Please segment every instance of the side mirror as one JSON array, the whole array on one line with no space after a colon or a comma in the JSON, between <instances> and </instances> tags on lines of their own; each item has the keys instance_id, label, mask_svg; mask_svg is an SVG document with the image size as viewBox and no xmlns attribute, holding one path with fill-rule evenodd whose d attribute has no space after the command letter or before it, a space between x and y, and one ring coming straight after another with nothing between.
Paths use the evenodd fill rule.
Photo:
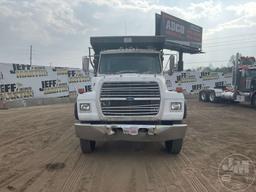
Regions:
<instances>
[{"instance_id":1,"label":"side mirror","mask_svg":"<svg viewBox=\"0 0 256 192\"><path fill-rule=\"evenodd\" d=\"M175 65L175 56L174 55L170 55L169 60L169 71L168 69L169 75L172 75L174 71Z\"/></svg>"}]
</instances>

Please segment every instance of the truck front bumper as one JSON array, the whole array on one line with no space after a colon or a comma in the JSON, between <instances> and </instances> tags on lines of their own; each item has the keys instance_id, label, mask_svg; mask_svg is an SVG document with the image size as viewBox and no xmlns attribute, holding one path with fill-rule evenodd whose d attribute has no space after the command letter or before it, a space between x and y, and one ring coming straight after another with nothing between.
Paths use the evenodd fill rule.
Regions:
<instances>
[{"instance_id":1,"label":"truck front bumper","mask_svg":"<svg viewBox=\"0 0 256 192\"><path fill-rule=\"evenodd\" d=\"M147 142L162 141L170 140L179 139L184 137L187 128L187 124L160 125L151 125L129 124L93 124L75 123L75 130L77 137L88 140L103 141L113 140L136 141L143 141Z\"/></svg>"}]
</instances>

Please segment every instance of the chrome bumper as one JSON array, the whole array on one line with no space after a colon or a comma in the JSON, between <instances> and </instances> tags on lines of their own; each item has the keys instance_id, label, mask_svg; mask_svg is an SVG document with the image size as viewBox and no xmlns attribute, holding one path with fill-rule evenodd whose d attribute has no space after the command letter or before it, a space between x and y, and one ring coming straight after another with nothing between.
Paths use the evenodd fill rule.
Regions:
<instances>
[{"instance_id":1,"label":"chrome bumper","mask_svg":"<svg viewBox=\"0 0 256 192\"><path fill-rule=\"evenodd\" d=\"M146 141L150 142L155 141L163 141L184 138L187 127L187 124L160 125L146 125L134 124L136 125L130 124L91 124L75 123L75 130L77 137L88 140L103 141L114 140L137 141Z\"/></svg>"}]
</instances>

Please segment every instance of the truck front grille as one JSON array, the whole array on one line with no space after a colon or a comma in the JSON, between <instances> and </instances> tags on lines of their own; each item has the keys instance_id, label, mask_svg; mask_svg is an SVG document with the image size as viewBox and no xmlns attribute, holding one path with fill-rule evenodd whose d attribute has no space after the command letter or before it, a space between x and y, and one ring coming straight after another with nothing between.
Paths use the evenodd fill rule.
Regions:
<instances>
[{"instance_id":1,"label":"truck front grille","mask_svg":"<svg viewBox=\"0 0 256 192\"><path fill-rule=\"evenodd\" d=\"M159 86L157 82L107 82L103 84L101 90L100 100L102 112L105 116L154 116L158 114L160 106L160 91Z\"/></svg>"}]
</instances>

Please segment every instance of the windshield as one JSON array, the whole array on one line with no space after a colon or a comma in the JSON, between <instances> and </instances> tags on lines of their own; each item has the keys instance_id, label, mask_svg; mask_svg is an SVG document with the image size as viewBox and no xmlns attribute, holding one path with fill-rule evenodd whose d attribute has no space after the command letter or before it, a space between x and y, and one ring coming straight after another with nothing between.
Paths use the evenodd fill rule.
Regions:
<instances>
[{"instance_id":1,"label":"windshield","mask_svg":"<svg viewBox=\"0 0 256 192\"><path fill-rule=\"evenodd\" d=\"M158 54L152 54L132 53L125 53L123 54L102 54L101 56L99 68L99 73L102 74L111 74L132 73L143 73L154 74L159 73L161 72L161 68L159 56Z\"/></svg>"},{"instance_id":2,"label":"windshield","mask_svg":"<svg viewBox=\"0 0 256 192\"><path fill-rule=\"evenodd\" d=\"M252 70L248 70L247 73L247 77L255 78L256 76L256 69Z\"/></svg>"}]
</instances>

